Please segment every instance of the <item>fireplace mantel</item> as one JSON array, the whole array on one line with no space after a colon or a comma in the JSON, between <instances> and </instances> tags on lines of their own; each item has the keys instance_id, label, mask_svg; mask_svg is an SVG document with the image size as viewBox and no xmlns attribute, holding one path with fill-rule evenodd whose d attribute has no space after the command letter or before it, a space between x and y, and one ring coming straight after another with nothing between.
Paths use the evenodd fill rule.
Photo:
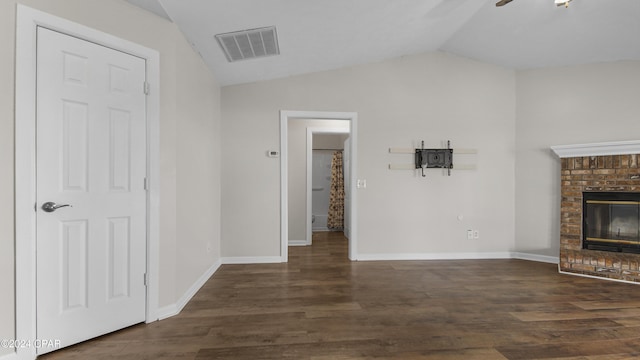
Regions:
<instances>
[{"instance_id":1,"label":"fireplace mantel","mask_svg":"<svg viewBox=\"0 0 640 360\"><path fill-rule=\"evenodd\" d=\"M640 154L640 140L633 140L631 141L608 142L600 143L580 144L551 146L551 149L561 158L565 158L589 156L602 156L617 155Z\"/></svg>"}]
</instances>

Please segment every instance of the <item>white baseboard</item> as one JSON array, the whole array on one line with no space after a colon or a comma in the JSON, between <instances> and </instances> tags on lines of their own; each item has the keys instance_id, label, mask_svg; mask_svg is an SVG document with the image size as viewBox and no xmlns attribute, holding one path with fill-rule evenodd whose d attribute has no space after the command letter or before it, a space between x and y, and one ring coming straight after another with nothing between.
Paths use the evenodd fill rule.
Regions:
<instances>
[{"instance_id":1,"label":"white baseboard","mask_svg":"<svg viewBox=\"0 0 640 360\"><path fill-rule=\"evenodd\" d=\"M559 264L559 258L556 256L550 256L537 254L527 253L516 252L512 253L512 258L517 259L526 260L540 262L555 264Z\"/></svg>"},{"instance_id":2,"label":"white baseboard","mask_svg":"<svg viewBox=\"0 0 640 360\"><path fill-rule=\"evenodd\" d=\"M305 246L309 245L306 240L289 240L288 243L289 246Z\"/></svg>"},{"instance_id":3,"label":"white baseboard","mask_svg":"<svg viewBox=\"0 0 640 360\"><path fill-rule=\"evenodd\" d=\"M221 260L223 264L256 264L275 263L279 263L286 262L279 256L265 256L263 257L223 257Z\"/></svg>"},{"instance_id":4,"label":"white baseboard","mask_svg":"<svg viewBox=\"0 0 640 360\"><path fill-rule=\"evenodd\" d=\"M17 354L14 352L12 353L11 353L3 355L0 356L0 360L17 360L19 359Z\"/></svg>"},{"instance_id":5,"label":"white baseboard","mask_svg":"<svg viewBox=\"0 0 640 360\"><path fill-rule=\"evenodd\" d=\"M517 252L480 252L478 253L410 253L388 254L357 254L357 260L362 261L407 260L462 260L485 259L517 259L556 264L560 263L558 257L537 254Z\"/></svg>"},{"instance_id":6,"label":"white baseboard","mask_svg":"<svg viewBox=\"0 0 640 360\"><path fill-rule=\"evenodd\" d=\"M179 314L186 305L202 286L209 280L222 264L222 260L218 260L203 274L192 285L178 300L175 304L172 304L158 309L158 320L165 319Z\"/></svg>"},{"instance_id":7,"label":"white baseboard","mask_svg":"<svg viewBox=\"0 0 640 360\"><path fill-rule=\"evenodd\" d=\"M247 264L270 263L281 263L282 261L281 257L224 257L219 260L210 267L178 300L176 303L165 306L158 309L158 320L162 320L179 314L186 305L197 292L214 274L222 264ZM0 360L4 360L6 359L0 358Z\"/></svg>"},{"instance_id":8,"label":"white baseboard","mask_svg":"<svg viewBox=\"0 0 640 360\"><path fill-rule=\"evenodd\" d=\"M181 309L178 308L177 304L172 304L163 307L159 307L158 310L158 321L174 316L180 313Z\"/></svg>"},{"instance_id":9,"label":"white baseboard","mask_svg":"<svg viewBox=\"0 0 640 360\"><path fill-rule=\"evenodd\" d=\"M460 260L483 259L510 259L512 257L510 252L488 252L484 253L409 253L387 254L357 254L357 261L372 261L395 260Z\"/></svg>"}]
</instances>

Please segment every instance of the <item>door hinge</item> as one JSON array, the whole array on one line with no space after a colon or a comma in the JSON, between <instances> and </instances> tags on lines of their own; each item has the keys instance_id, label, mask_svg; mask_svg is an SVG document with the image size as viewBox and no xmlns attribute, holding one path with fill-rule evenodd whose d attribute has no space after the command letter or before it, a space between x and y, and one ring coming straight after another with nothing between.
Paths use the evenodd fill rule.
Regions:
<instances>
[{"instance_id":1,"label":"door hinge","mask_svg":"<svg viewBox=\"0 0 640 360\"><path fill-rule=\"evenodd\" d=\"M143 186L144 186L144 190L147 190L148 192L149 188L147 179L145 176Z\"/></svg>"},{"instance_id":2,"label":"door hinge","mask_svg":"<svg viewBox=\"0 0 640 360\"><path fill-rule=\"evenodd\" d=\"M145 81L143 85L143 90L145 95L149 95L150 91L150 87L149 83Z\"/></svg>"},{"instance_id":3,"label":"door hinge","mask_svg":"<svg viewBox=\"0 0 640 360\"><path fill-rule=\"evenodd\" d=\"M144 273L143 280L144 286L147 286L148 280L147 273Z\"/></svg>"}]
</instances>

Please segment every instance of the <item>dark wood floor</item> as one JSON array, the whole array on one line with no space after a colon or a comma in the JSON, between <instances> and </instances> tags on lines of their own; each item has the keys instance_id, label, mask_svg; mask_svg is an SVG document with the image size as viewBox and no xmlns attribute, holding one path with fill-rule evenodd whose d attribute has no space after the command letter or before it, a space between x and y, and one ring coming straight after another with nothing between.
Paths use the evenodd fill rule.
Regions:
<instances>
[{"instance_id":1,"label":"dark wood floor","mask_svg":"<svg viewBox=\"0 0 640 360\"><path fill-rule=\"evenodd\" d=\"M556 265L518 260L348 262L347 241L340 233L315 233L313 247L291 247L289 264L223 265L178 316L158 322L136 326L44 356L43 359L368 359L587 359L608 360L640 357L640 286L558 274Z\"/></svg>"}]
</instances>

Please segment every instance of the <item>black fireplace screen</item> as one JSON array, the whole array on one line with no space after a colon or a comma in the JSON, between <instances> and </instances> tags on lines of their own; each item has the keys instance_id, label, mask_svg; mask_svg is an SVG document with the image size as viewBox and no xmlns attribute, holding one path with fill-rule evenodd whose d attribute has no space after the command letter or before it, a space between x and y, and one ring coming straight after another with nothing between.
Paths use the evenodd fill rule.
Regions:
<instances>
[{"instance_id":1,"label":"black fireplace screen","mask_svg":"<svg viewBox=\"0 0 640 360\"><path fill-rule=\"evenodd\" d=\"M640 193L610 192L584 192L583 197L583 248L587 249L620 252L627 252L640 253Z\"/></svg>"}]
</instances>

